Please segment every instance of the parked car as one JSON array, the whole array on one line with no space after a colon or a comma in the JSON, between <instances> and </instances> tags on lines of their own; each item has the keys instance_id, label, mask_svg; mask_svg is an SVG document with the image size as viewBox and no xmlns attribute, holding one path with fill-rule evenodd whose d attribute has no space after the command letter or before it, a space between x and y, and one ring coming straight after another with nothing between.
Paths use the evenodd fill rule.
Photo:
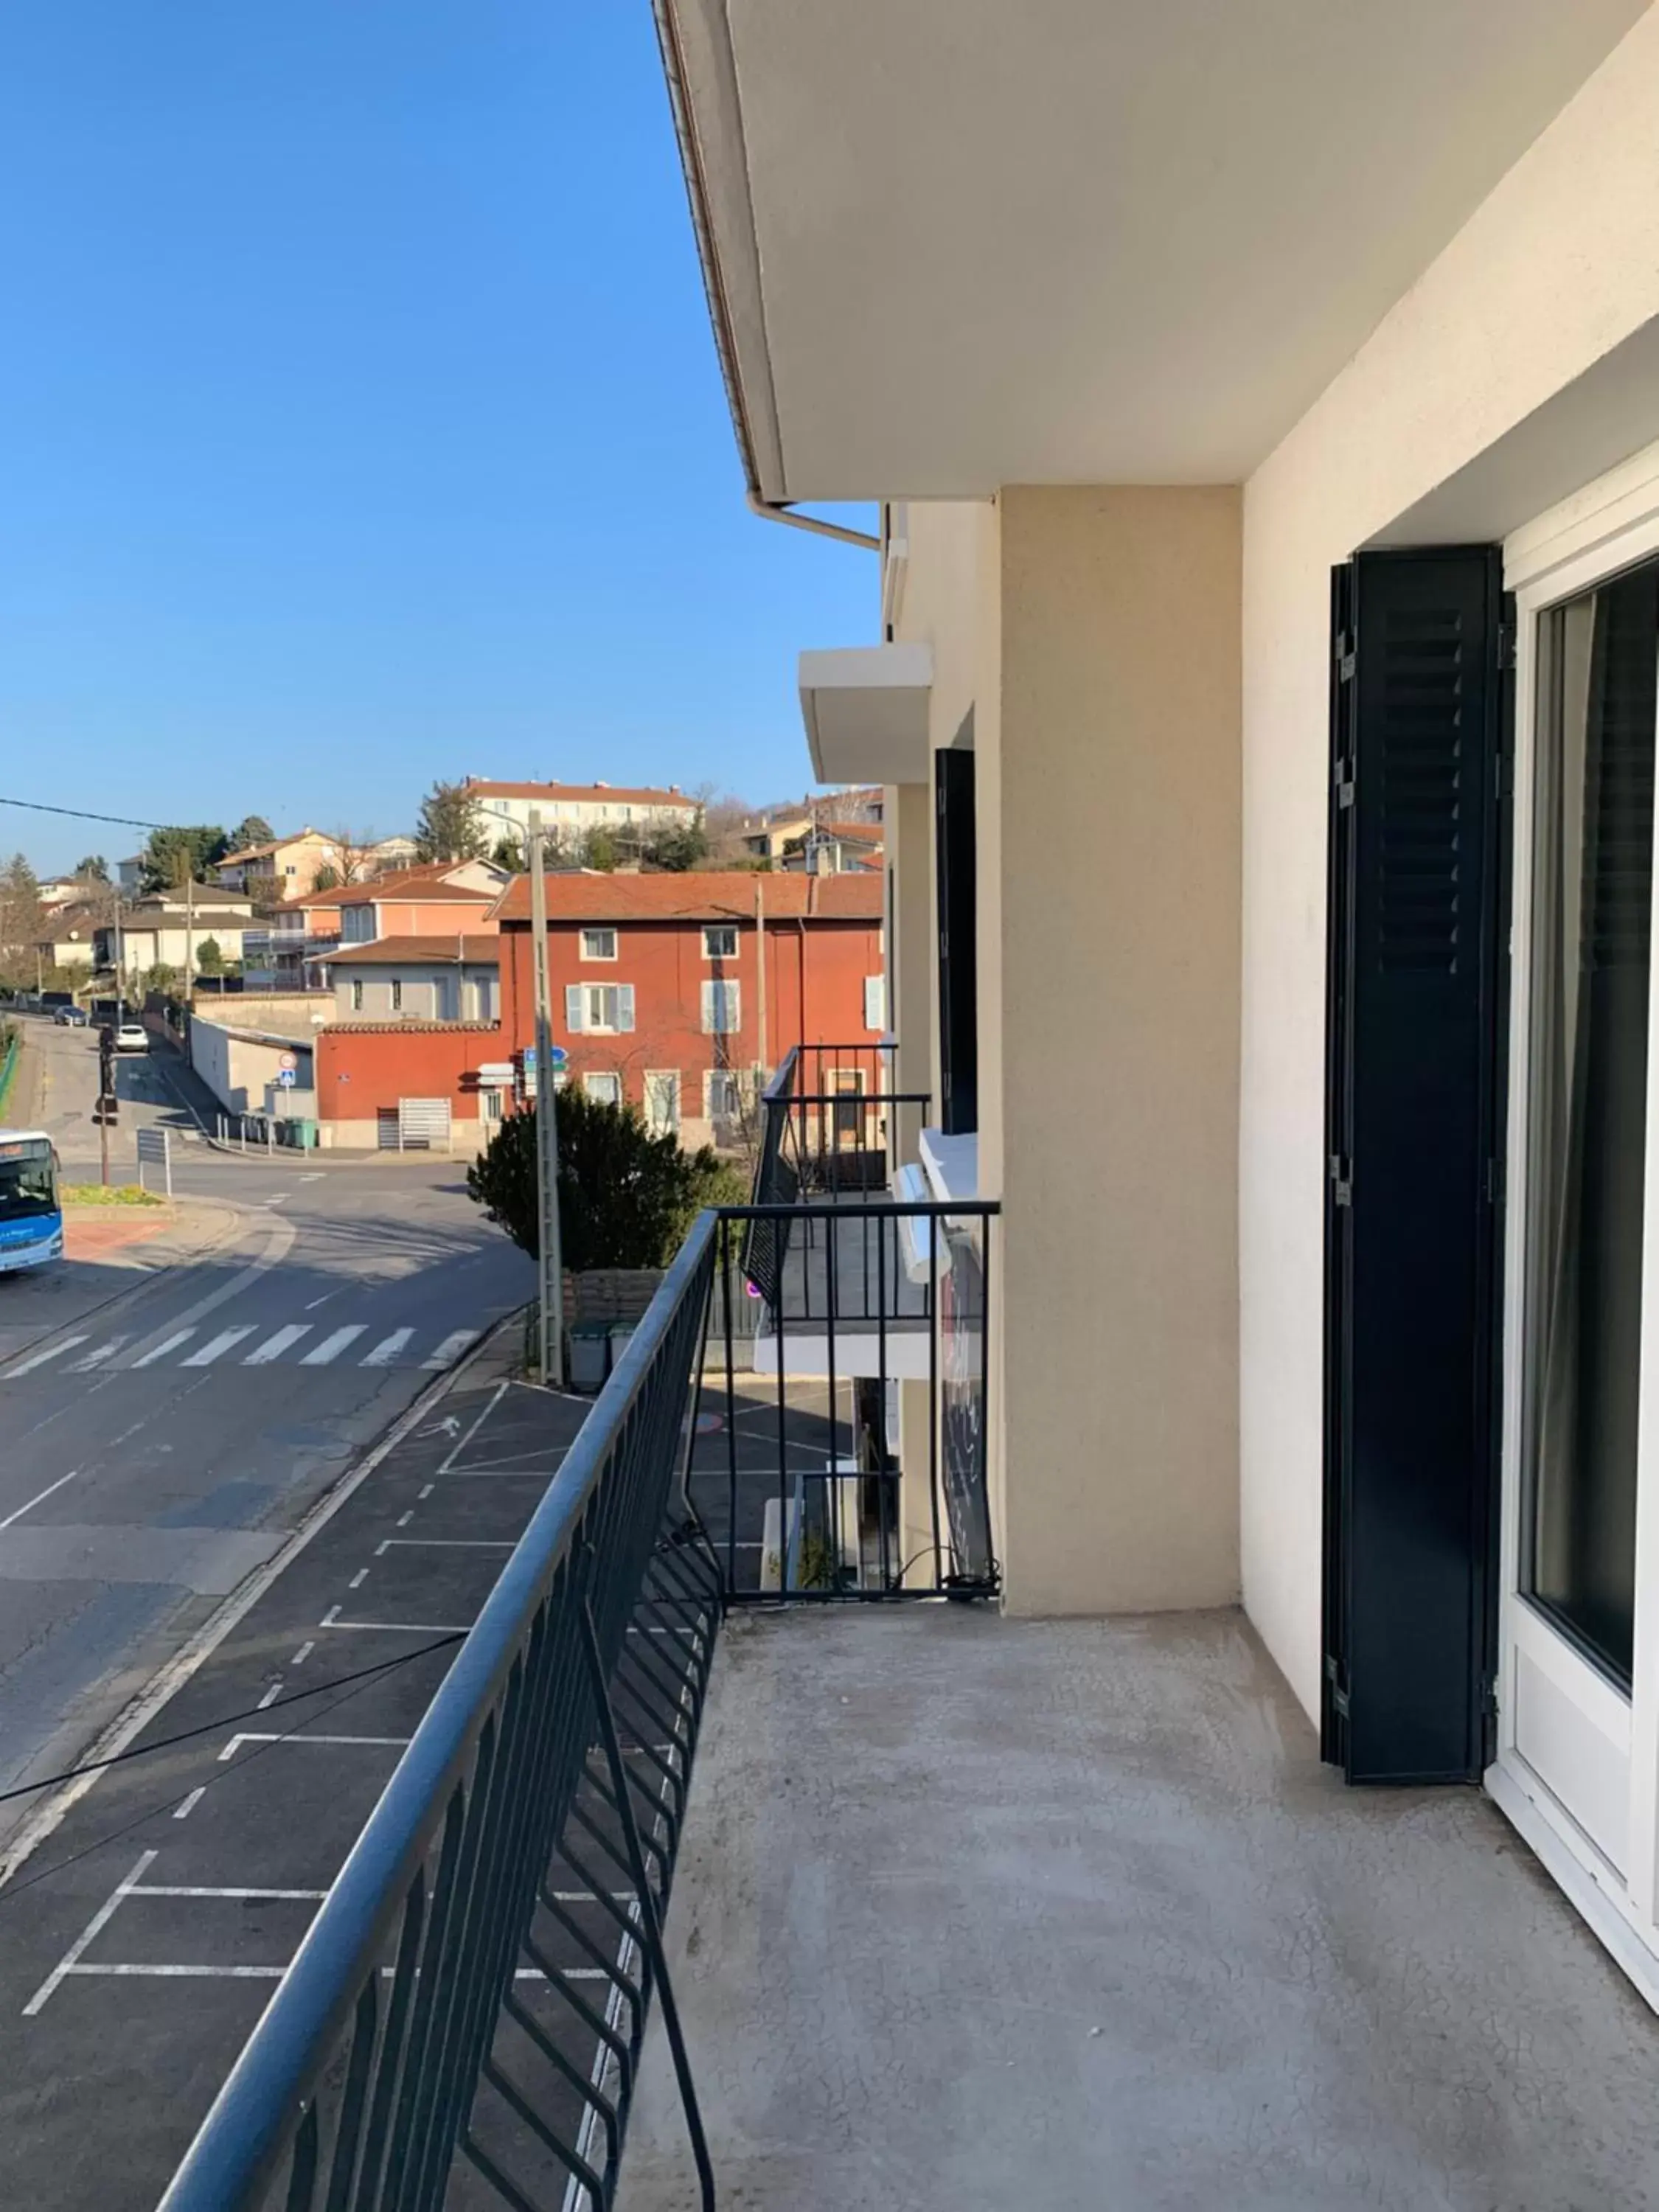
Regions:
<instances>
[{"instance_id":1,"label":"parked car","mask_svg":"<svg viewBox=\"0 0 1659 2212\"><path fill-rule=\"evenodd\" d=\"M147 1052L149 1045L149 1033L140 1024L131 1020L123 1020L116 1030L113 1047L117 1053Z\"/></svg>"},{"instance_id":2,"label":"parked car","mask_svg":"<svg viewBox=\"0 0 1659 2212\"><path fill-rule=\"evenodd\" d=\"M57 1006L53 1013L54 1023L58 1025L76 1028L87 1027L90 1020L86 1009L73 1004L66 1004Z\"/></svg>"}]
</instances>

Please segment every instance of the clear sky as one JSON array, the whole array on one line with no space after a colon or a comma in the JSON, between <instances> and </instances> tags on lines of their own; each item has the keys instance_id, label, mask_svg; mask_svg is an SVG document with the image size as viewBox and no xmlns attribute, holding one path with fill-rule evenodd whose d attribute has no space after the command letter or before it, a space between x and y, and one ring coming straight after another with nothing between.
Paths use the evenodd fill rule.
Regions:
<instances>
[{"instance_id":1,"label":"clear sky","mask_svg":"<svg viewBox=\"0 0 1659 2212\"><path fill-rule=\"evenodd\" d=\"M464 775L722 785L757 801L804 789L809 771L793 683L795 650L878 636L875 556L750 518L710 336L647 0L10 0L0 11L0 793L157 819L405 829L432 780ZM96 848L113 859L143 839L0 809L0 854L21 847L44 873Z\"/></svg>"}]
</instances>

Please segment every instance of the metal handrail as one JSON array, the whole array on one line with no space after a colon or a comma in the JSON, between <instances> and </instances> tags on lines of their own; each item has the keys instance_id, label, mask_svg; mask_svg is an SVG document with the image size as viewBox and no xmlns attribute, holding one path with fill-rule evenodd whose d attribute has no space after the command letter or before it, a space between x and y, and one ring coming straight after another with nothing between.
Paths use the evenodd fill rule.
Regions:
<instances>
[{"instance_id":1,"label":"metal handrail","mask_svg":"<svg viewBox=\"0 0 1659 2212\"><path fill-rule=\"evenodd\" d=\"M432 1941L454 1917L466 1955L427 1955L409 1929L434 1850L442 1851L437 1881L459 1881L453 1856L476 1886L483 1845L474 1838L452 1855L451 1830L539 1818L543 1808L507 1805L514 1779L504 1771L517 1745L532 1768L538 1755L523 1711L527 1684L580 1700L580 1683L544 1661L552 1629L575 1637L581 1601L592 1601L607 1671L615 1668L636 1594L621 1585L644 1583L668 1496L712 1267L717 1217L701 1215L482 1609L291 1964L173 2178L157 2212L252 2212L290 2154L295 2166L286 2201L294 2212L323 2201L346 2212L373 2205L435 2206L457 2148L548 1857L533 1836L506 1838L507 1886L488 1926L477 1920L471 1889L458 1902L439 1895L413 1918ZM387 2115L394 2089L399 2114L418 2112L428 2147L410 2192L383 2200L380 2155L391 2148L357 2140ZM406 2012L446 2002L431 1986L455 1973L473 1978L460 2051L434 2031L389 2050L390 2026L401 2000ZM577 1557L591 1519L603 1513L611 1483L635 1483L649 1526L610 1529L590 1565ZM349 2045L332 2147L320 2140L319 2092ZM642 1417L665 1461L640 1485L625 1460ZM396 1977L382 2005L382 1966L401 1924ZM665 1362L678 1401L665 1407L650 1401ZM580 1769L593 1733L578 1725L568 1736ZM409 2002L416 1954L426 1959L426 1987ZM541 1778L568 1801L576 1773ZM545 1733L552 1716L532 1715Z\"/></svg>"}]
</instances>

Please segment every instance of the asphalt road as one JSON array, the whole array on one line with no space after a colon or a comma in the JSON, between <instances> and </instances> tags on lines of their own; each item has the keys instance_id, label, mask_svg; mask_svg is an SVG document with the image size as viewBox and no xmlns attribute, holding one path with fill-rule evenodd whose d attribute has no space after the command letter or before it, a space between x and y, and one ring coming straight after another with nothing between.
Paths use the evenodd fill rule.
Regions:
<instances>
[{"instance_id":1,"label":"asphalt road","mask_svg":"<svg viewBox=\"0 0 1659 2212\"><path fill-rule=\"evenodd\" d=\"M143 1278L74 1320L58 1319L76 1301L21 1273L0 1280L0 1790L66 1765L229 1591L275 1553L314 1500L417 1395L532 1289L532 1268L466 1198L459 1169L449 1160L319 1166L297 1152L246 1162L182 1145L174 1187L234 1210L230 1235L196 1261ZM70 1174L98 1134L84 1119L96 1056L83 1032L49 1030L44 1121L58 1138ZM155 1066L130 1060L119 1072L135 1118L188 1120ZM0 1856L15 1822L0 1806Z\"/></svg>"}]
</instances>

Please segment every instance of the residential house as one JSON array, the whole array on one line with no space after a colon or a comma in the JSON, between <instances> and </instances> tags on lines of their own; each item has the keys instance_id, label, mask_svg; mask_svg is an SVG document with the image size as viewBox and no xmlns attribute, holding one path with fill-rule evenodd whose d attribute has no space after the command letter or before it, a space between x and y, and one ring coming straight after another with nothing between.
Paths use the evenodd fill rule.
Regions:
<instances>
[{"instance_id":1,"label":"residential house","mask_svg":"<svg viewBox=\"0 0 1659 2212\"><path fill-rule=\"evenodd\" d=\"M663 0L657 11L719 348L752 503L787 521L796 501L881 501L879 636L805 641L799 676L814 774L884 785L898 1082L934 1099L918 1161L940 1197L1000 1207L985 1395L994 1549L1008 1615L1174 1615L1164 1649L1245 1651L1261 1669L1234 1742L1264 1794L1315 1749L1350 1784L1475 1784L1647 1999L1659 2004L1659 1242L1641 1225L1659 1163L1659 1076L1649 1052L1659 519L1659 9L1630 0L1291 11L1192 7L744 10ZM1520 2201L1536 2175L1431 2127L1387 2202ZM1164 2202L1123 2069L1079 2094L1119 2116L1125 2203ZM1414 1997L1381 1928L1367 1948L1364 2006L1395 2049ZM1295 2142L1296 2100L1268 2099L1229 2137L1255 2173ZM1547 2193L1621 2200L1587 2134ZM1229 2188L1213 2139L1180 2167L1183 2200L1219 2202ZM1485 2139L1510 2126L1501 2057L1475 2101ZM1237 1916L1192 1893L1207 1940L1237 1963ZM1304 1892L1304 1931L1341 1946L1329 1899ZM1333 2183L1301 2169L1274 2203L1328 2203ZM1467 1827L1469 1850L1510 1850L1489 1809ZM1131 1856L1118 1910L1141 1912ZM838 2164L840 2202L868 2192Z\"/></svg>"},{"instance_id":2,"label":"residential house","mask_svg":"<svg viewBox=\"0 0 1659 2212\"><path fill-rule=\"evenodd\" d=\"M217 864L218 882L223 890L248 895L265 907L292 900L313 890L319 872L329 868L337 875L342 872L343 856L337 842L308 826L294 836L277 839L228 854Z\"/></svg>"},{"instance_id":3,"label":"residential house","mask_svg":"<svg viewBox=\"0 0 1659 2212\"><path fill-rule=\"evenodd\" d=\"M264 946L265 965L276 988L291 990L326 989L328 981L319 963L321 957L338 946L342 921L336 892L311 892L283 904L270 915Z\"/></svg>"},{"instance_id":4,"label":"residential house","mask_svg":"<svg viewBox=\"0 0 1659 2212\"><path fill-rule=\"evenodd\" d=\"M799 844L814 828L814 817L810 804L772 809L744 823L738 837L744 851L757 862L778 864L792 843Z\"/></svg>"},{"instance_id":5,"label":"residential house","mask_svg":"<svg viewBox=\"0 0 1659 2212\"><path fill-rule=\"evenodd\" d=\"M392 935L321 955L317 963L333 986L337 1018L342 1021L494 1022L499 1012L500 941L497 932Z\"/></svg>"},{"instance_id":6,"label":"residential house","mask_svg":"<svg viewBox=\"0 0 1659 2212\"><path fill-rule=\"evenodd\" d=\"M365 868L368 872L380 872L406 868L419 864L420 854L417 842L411 836L403 834L395 834L375 841L369 846L366 855Z\"/></svg>"},{"instance_id":7,"label":"residential house","mask_svg":"<svg viewBox=\"0 0 1659 2212\"><path fill-rule=\"evenodd\" d=\"M784 871L825 874L882 871L884 840L879 825L866 823L817 820L808 830L785 844L781 864Z\"/></svg>"},{"instance_id":8,"label":"residential house","mask_svg":"<svg viewBox=\"0 0 1659 2212\"><path fill-rule=\"evenodd\" d=\"M515 782L468 777L465 787L489 826L492 846L501 836L525 836L532 809L539 811L544 827L568 841L599 828L639 832L694 826L701 817L701 805L672 785L667 788L617 787L598 782L587 786L552 782Z\"/></svg>"},{"instance_id":9,"label":"residential house","mask_svg":"<svg viewBox=\"0 0 1659 2212\"><path fill-rule=\"evenodd\" d=\"M258 934L250 899L229 896L209 885L198 885L192 904L188 906L181 891L147 894L122 907L118 935L122 972L130 980L140 978L160 965L182 974L187 964L198 972L204 943L213 942L224 963L243 961L246 937ZM106 914L95 925L94 957L98 968L113 971L117 959L117 927Z\"/></svg>"},{"instance_id":10,"label":"residential house","mask_svg":"<svg viewBox=\"0 0 1659 2212\"><path fill-rule=\"evenodd\" d=\"M885 1029L881 884L874 878L759 878L747 871L625 875L574 871L546 878L554 1043L564 1052L563 1077L595 1096L638 1103L654 1127L678 1129L688 1145L729 1136L759 1078L801 1042L854 1042L880 1036ZM504 1034L519 1054L535 1040L529 879L515 877L496 910L502 937L501 1002Z\"/></svg>"},{"instance_id":11,"label":"residential house","mask_svg":"<svg viewBox=\"0 0 1659 2212\"><path fill-rule=\"evenodd\" d=\"M89 975L94 965L100 915L108 915L108 900L97 905L70 902L49 911L33 946L43 969L85 969Z\"/></svg>"},{"instance_id":12,"label":"residential house","mask_svg":"<svg viewBox=\"0 0 1659 2212\"><path fill-rule=\"evenodd\" d=\"M491 931L490 911L507 881L507 872L483 861L428 865L386 873L327 895L325 907L305 910L338 913L342 944L362 945L384 936Z\"/></svg>"}]
</instances>

